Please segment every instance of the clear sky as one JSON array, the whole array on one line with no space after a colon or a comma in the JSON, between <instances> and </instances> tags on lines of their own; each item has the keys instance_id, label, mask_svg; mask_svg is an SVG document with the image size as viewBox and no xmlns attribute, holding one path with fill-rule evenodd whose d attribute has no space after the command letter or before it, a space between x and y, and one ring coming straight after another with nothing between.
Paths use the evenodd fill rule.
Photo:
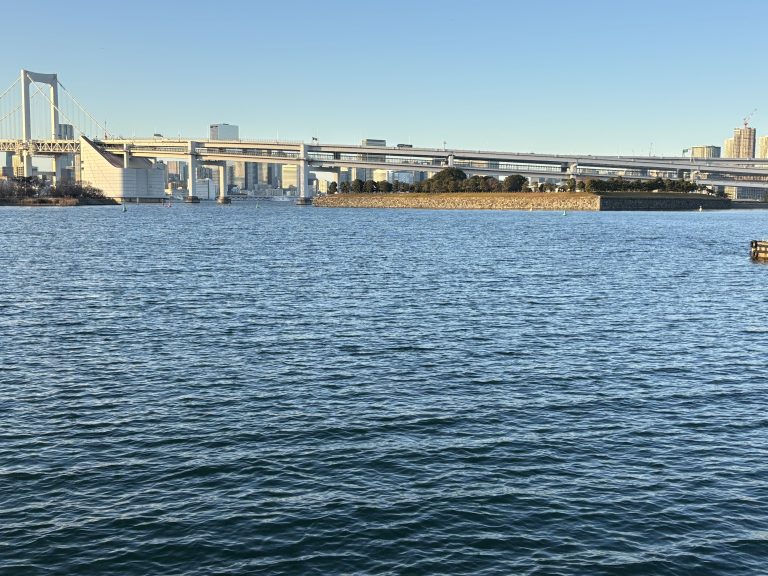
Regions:
<instances>
[{"instance_id":1,"label":"clear sky","mask_svg":"<svg viewBox=\"0 0 768 576\"><path fill-rule=\"evenodd\" d=\"M691 145L718 144L755 108L751 123L760 135L768 134L768 83L765 41L768 1L656 0L557 0L536 2L505 0L388 0L380 3L361 0L294 0L290 2L170 0L111 2L37 0L2 4L4 57L0 66L0 90L12 84L22 68L45 73L56 72L63 85L97 118L107 120L110 132L126 136L177 135L206 138L210 123L239 124L241 138L319 139L323 142L354 143L365 137L426 146L527 152L678 155Z\"/></svg>"}]
</instances>

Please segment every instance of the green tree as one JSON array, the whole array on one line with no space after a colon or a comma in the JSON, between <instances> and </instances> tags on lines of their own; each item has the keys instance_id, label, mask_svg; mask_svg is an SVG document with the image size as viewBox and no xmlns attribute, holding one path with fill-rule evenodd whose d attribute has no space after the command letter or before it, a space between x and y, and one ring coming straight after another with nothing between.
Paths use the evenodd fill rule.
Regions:
<instances>
[{"instance_id":1,"label":"green tree","mask_svg":"<svg viewBox=\"0 0 768 576\"><path fill-rule=\"evenodd\" d=\"M362 193L363 189L363 181L360 179L355 179L351 182L350 189L351 193L353 193L357 194Z\"/></svg>"},{"instance_id":2,"label":"green tree","mask_svg":"<svg viewBox=\"0 0 768 576\"><path fill-rule=\"evenodd\" d=\"M340 185L340 191L342 194L346 194L350 193L350 183L346 181L343 181Z\"/></svg>"},{"instance_id":3,"label":"green tree","mask_svg":"<svg viewBox=\"0 0 768 576\"><path fill-rule=\"evenodd\" d=\"M377 192L377 189L376 182L371 179L367 179L363 184L363 190L362 188L363 193L370 194Z\"/></svg>"},{"instance_id":4,"label":"green tree","mask_svg":"<svg viewBox=\"0 0 768 576\"><path fill-rule=\"evenodd\" d=\"M386 180L384 180L376 182L376 186L379 193L387 193L392 191L393 187L391 183Z\"/></svg>"},{"instance_id":5,"label":"green tree","mask_svg":"<svg viewBox=\"0 0 768 576\"><path fill-rule=\"evenodd\" d=\"M485 192L485 181L483 177L476 175L471 177L464 182L464 191L471 192Z\"/></svg>"},{"instance_id":6,"label":"green tree","mask_svg":"<svg viewBox=\"0 0 768 576\"><path fill-rule=\"evenodd\" d=\"M506 177L502 184L502 190L505 192L521 192L528 182L528 179L524 176L518 174L514 174Z\"/></svg>"},{"instance_id":7,"label":"green tree","mask_svg":"<svg viewBox=\"0 0 768 576\"><path fill-rule=\"evenodd\" d=\"M496 192L501 190L501 184L498 179L492 176L484 176L484 185L485 191L490 192Z\"/></svg>"},{"instance_id":8,"label":"green tree","mask_svg":"<svg viewBox=\"0 0 768 576\"><path fill-rule=\"evenodd\" d=\"M329 195L330 194L336 194L338 190L338 184L334 181L332 181L328 186L327 190Z\"/></svg>"},{"instance_id":9,"label":"green tree","mask_svg":"<svg viewBox=\"0 0 768 576\"><path fill-rule=\"evenodd\" d=\"M453 188L455 188L454 183L460 183L467 179L466 173L457 168L450 167L440 171L431 178L431 191L436 192L449 192Z\"/></svg>"},{"instance_id":10,"label":"green tree","mask_svg":"<svg viewBox=\"0 0 768 576\"><path fill-rule=\"evenodd\" d=\"M453 180L457 180L459 181L468 179L466 173L460 169L454 167L450 167L444 169L437 173L433 176L433 180L438 181L446 180L448 181Z\"/></svg>"}]
</instances>

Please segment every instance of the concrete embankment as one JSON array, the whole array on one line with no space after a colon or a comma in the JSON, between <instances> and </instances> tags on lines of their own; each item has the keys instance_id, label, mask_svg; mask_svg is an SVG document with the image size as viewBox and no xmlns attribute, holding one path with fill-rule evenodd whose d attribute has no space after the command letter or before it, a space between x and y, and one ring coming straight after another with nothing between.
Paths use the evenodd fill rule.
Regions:
<instances>
[{"instance_id":1,"label":"concrete embankment","mask_svg":"<svg viewBox=\"0 0 768 576\"><path fill-rule=\"evenodd\" d=\"M666 195L662 194L637 195L620 194L605 194L600 196L600 211L677 211L696 210L700 208L705 210L731 209L731 201L726 198L718 198L713 196L694 194Z\"/></svg>"},{"instance_id":2,"label":"concrete embankment","mask_svg":"<svg viewBox=\"0 0 768 576\"><path fill-rule=\"evenodd\" d=\"M706 210L730 208L730 200L703 195L671 195L656 194L636 195L628 194L554 193L394 193L390 194L340 194L316 197L313 205L323 207L372 208L450 209L467 210L541 210L564 211L611 211L696 210L700 207Z\"/></svg>"}]
</instances>

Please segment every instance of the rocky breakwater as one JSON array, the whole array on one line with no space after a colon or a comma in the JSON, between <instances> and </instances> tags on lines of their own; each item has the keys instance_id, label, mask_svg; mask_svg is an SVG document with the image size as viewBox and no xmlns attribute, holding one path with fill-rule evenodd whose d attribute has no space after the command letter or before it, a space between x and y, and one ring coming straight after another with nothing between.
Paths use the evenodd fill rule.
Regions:
<instances>
[{"instance_id":1,"label":"rocky breakwater","mask_svg":"<svg viewBox=\"0 0 768 576\"><path fill-rule=\"evenodd\" d=\"M541 210L596 211L600 209L600 198L596 195L588 193L389 193L385 194L338 194L315 197L313 201L314 206L323 207L354 208L400 208L423 209L484 210Z\"/></svg>"}]
</instances>

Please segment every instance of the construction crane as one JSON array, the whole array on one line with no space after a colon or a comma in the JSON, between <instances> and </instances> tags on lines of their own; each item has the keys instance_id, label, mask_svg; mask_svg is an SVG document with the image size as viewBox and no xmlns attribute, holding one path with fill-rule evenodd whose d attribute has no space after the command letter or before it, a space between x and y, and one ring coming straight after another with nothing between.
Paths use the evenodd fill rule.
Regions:
<instances>
[{"instance_id":1,"label":"construction crane","mask_svg":"<svg viewBox=\"0 0 768 576\"><path fill-rule=\"evenodd\" d=\"M743 120L744 127L746 128L751 118L757 111L757 109L755 109L747 115Z\"/></svg>"}]
</instances>

